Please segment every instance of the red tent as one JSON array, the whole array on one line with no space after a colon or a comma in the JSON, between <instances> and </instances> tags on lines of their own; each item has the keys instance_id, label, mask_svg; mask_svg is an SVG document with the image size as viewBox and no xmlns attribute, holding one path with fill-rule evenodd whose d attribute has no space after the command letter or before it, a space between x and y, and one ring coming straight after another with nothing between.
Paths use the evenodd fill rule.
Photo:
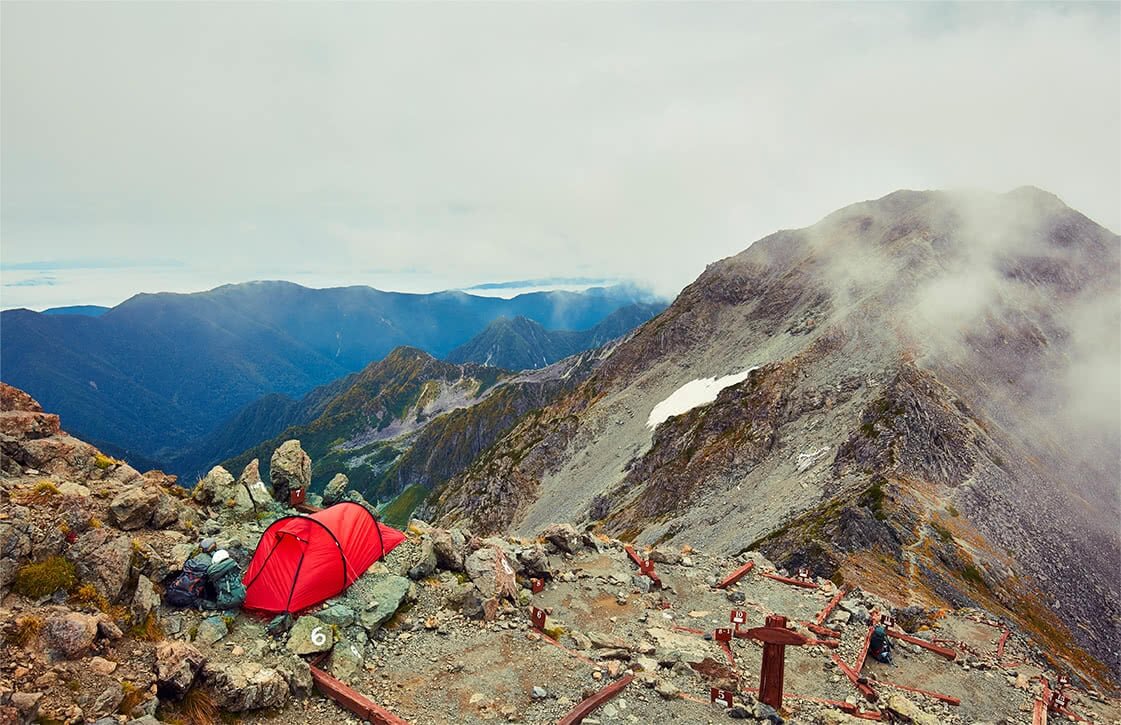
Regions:
<instances>
[{"instance_id":1,"label":"red tent","mask_svg":"<svg viewBox=\"0 0 1121 725\"><path fill-rule=\"evenodd\" d=\"M343 502L309 515L288 516L277 520L264 532L243 578L247 591L243 608L271 612L298 612L321 602L345 590L375 562L403 541L406 537L403 533L379 523L367 508L352 502Z\"/></svg>"}]
</instances>

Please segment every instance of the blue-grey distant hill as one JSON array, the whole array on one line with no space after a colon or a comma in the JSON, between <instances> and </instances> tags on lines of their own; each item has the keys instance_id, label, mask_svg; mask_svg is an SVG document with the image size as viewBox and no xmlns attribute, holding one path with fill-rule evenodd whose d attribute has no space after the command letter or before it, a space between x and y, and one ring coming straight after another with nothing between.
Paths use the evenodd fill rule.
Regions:
<instances>
[{"instance_id":1,"label":"blue-grey distant hill","mask_svg":"<svg viewBox=\"0 0 1121 725\"><path fill-rule=\"evenodd\" d=\"M65 429L81 437L101 441L139 457L163 460L214 430L248 403L272 392L295 397L360 369L399 346L412 345L441 358L476 335L499 317L528 317L548 329L578 330L592 328L618 309L650 296L631 286L594 288L581 292L535 292L508 299L475 296L460 292L417 294L386 292L362 286L316 290L285 282L251 282L190 294L139 294L95 317L81 314L45 314L22 309L4 311L0 320L0 378L34 395L46 408L61 414Z\"/></svg>"},{"instance_id":2,"label":"blue-grey distant hill","mask_svg":"<svg viewBox=\"0 0 1121 725\"><path fill-rule=\"evenodd\" d=\"M108 307L93 305L77 305L73 306L68 306L52 308L43 310L42 314L51 315L80 315L94 317L99 317L111 308Z\"/></svg>"},{"instance_id":3,"label":"blue-grey distant hill","mask_svg":"<svg viewBox=\"0 0 1121 725\"><path fill-rule=\"evenodd\" d=\"M512 370L520 370L541 368L574 354L603 345L626 334L655 316L666 307L663 303L633 303L617 310L594 327L584 330L549 330L535 321L522 316L511 318L500 318L491 323L484 331L448 354L446 360L453 363L465 363L472 362Z\"/></svg>"}]
</instances>

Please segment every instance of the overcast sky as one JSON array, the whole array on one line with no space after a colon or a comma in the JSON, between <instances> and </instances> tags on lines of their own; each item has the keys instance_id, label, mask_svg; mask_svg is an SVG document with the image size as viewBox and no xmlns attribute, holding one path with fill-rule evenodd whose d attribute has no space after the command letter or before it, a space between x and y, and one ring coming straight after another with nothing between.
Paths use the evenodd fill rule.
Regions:
<instances>
[{"instance_id":1,"label":"overcast sky","mask_svg":"<svg viewBox=\"0 0 1121 725\"><path fill-rule=\"evenodd\" d=\"M282 278L317 286L356 284L415 291L555 276L636 279L672 295L706 267L778 228L804 227L845 204L906 188L1041 186L1115 231L1121 228L1121 25L1117 3L1074 5L497 3L425 4L3 2L0 6L0 246L0 306L116 303L139 291L206 289L224 282Z\"/></svg>"}]
</instances>

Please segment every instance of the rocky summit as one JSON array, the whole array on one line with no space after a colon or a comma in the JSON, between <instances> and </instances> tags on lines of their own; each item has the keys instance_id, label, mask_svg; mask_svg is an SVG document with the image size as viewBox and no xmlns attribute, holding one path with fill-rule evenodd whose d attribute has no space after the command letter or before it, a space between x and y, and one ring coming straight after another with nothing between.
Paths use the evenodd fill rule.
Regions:
<instances>
[{"instance_id":1,"label":"rocky summit","mask_svg":"<svg viewBox=\"0 0 1121 725\"><path fill-rule=\"evenodd\" d=\"M668 308L625 341L577 388L527 417L445 486L420 510L443 525L529 535L551 521L570 521L638 544L691 545L732 556L759 549L785 568L809 567L813 573L935 607L979 606L1011 619L1040 638L1050 652L1077 662L1081 675L1104 685L1121 679L1117 633L1121 620L1121 548L1116 529L1121 516L1121 398L1118 365L1121 329L1121 238L1039 189L1025 187L1008 193L903 191L843 208L807 229L780 231L709 267Z\"/></svg>"},{"instance_id":2,"label":"rocky summit","mask_svg":"<svg viewBox=\"0 0 1121 725\"><path fill-rule=\"evenodd\" d=\"M0 723L215 723L221 718L275 723L356 722L315 679L345 683L385 714L410 723L505 722L548 723L588 712L585 723L724 722L856 723L869 719L915 723L1017 723L1029 721L1051 686L1070 676L1068 711L1092 722L1121 722L1121 705L1078 676L1077 669L1011 618L979 607L948 608L844 583L849 571L842 565L831 580L784 568L754 549L735 556L688 546L639 546L572 524L549 524L530 536L484 535L466 528L441 528L413 519L405 541L337 596L296 616L286 629L235 609L213 612L175 608L164 597L167 585L191 556L223 548L244 567L268 523L295 512L274 495L277 488L305 482L310 463L298 440L285 441L274 453L272 487L261 480L254 462L237 478L218 466L190 492L159 471L142 474L62 432L57 419L16 388L2 385L0 512ZM798 644L786 647L784 697L780 711L757 699L763 649L745 633L781 613ZM893 663L883 664L867 654L871 624L892 619ZM584 700L604 690L612 692L592 707ZM729 701L710 702L714 691Z\"/></svg>"}]
</instances>

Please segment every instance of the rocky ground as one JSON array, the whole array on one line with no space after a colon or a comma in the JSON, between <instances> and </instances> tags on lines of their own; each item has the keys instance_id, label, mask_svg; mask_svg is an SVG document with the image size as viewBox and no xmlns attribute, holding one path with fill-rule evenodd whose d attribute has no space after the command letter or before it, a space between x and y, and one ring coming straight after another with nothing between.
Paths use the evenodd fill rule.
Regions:
<instances>
[{"instance_id":1,"label":"rocky ground","mask_svg":"<svg viewBox=\"0 0 1121 725\"><path fill-rule=\"evenodd\" d=\"M1029 723L1041 673L1054 680L1063 670L1017 630L979 610L894 609L876 594L858 589L844 594L825 624L840 633L837 649L814 645L787 648L784 709L780 714L755 701L762 647L750 639L734 639L726 652L712 637L736 609L746 612L748 628L762 625L766 614L783 614L797 631L815 638L806 628L838 592L828 579L805 589L765 577L774 567L757 552L734 559L689 549L647 549L663 587L641 574L619 540L552 524L533 538L480 537L412 521L407 540L340 595L298 616L289 631L270 635L264 618L237 611L216 612L173 609L161 599L165 582L200 548L225 547L244 567L267 524L290 512L272 496L307 482L311 462L295 441L274 452L267 484L253 462L237 477L216 468L190 493L157 471L143 475L60 432L57 417L42 412L31 399L4 385L0 426L0 723L172 723L357 721L313 688L313 663L410 723L556 722L587 696L629 674L635 680L583 722L619 723L751 721L821 723L857 722L841 709L878 712L884 720L919 723ZM872 613L893 614L903 628L924 640L942 639L958 652L952 663L918 646L898 642L894 666L868 661L862 674L875 682L879 702L865 702L830 656L835 653L851 666L860 656ZM1072 708L1092 722L1121 722L1118 702L1075 687ZM739 582L722 591L715 584L750 558L756 567ZM708 703L711 686L734 691L736 704L728 711ZM350 495L342 478L327 488L327 503ZM952 707L907 687L961 698ZM541 631L530 623L531 606L549 613ZM1010 633L999 657L998 646L1007 626Z\"/></svg>"}]
</instances>

